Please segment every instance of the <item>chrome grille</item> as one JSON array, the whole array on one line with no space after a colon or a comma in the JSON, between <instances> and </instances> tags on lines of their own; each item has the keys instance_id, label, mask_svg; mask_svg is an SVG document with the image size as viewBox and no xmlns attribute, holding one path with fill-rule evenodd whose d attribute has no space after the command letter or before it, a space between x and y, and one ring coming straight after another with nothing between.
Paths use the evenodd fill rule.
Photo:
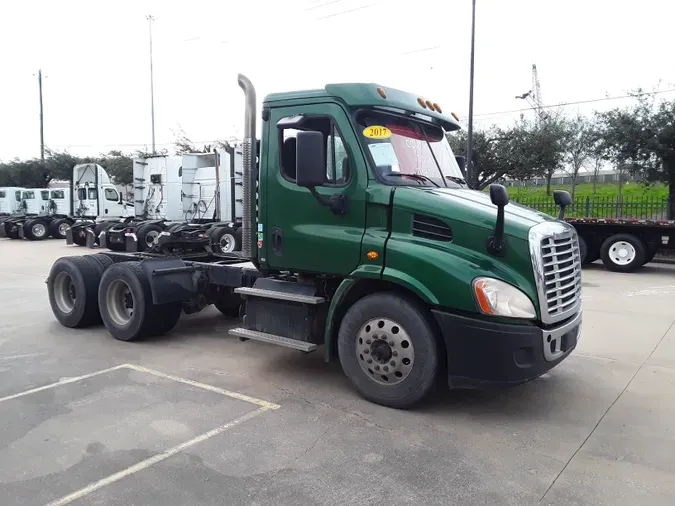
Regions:
<instances>
[{"instance_id":1,"label":"chrome grille","mask_svg":"<svg viewBox=\"0 0 675 506\"><path fill-rule=\"evenodd\" d=\"M581 261L577 233L571 226L560 222L548 222L535 226L530 233L530 247L540 303L541 320L545 323L554 323L569 317L577 311L581 303L582 278L581 271Z\"/></svg>"}]
</instances>

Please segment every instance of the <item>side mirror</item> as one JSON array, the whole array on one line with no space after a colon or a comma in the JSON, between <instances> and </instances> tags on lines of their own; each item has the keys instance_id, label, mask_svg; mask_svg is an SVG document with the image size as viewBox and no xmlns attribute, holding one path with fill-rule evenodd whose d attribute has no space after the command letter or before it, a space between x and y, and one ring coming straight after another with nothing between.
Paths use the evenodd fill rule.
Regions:
<instances>
[{"instance_id":1,"label":"side mirror","mask_svg":"<svg viewBox=\"0 0 675 506\"><path fill-rule=\"evenodd\" d=\"M554 190L554 200L555 204L559 206L560 208L558 219L562 220L564 218L565 208L573 203L573 200L569 192L562 190Z\"/></svg>"},{"instance_id":2,"label":"side mirror","mask_svg":"<svg viewBox=\"0 0 675 506\"><path fill-rule=\"evenodd\" d=\"M461 172L464 173L464 172L466 165L466 159L465 157L460 155L456 155L455 158L456 162L458 165Z\"/></svg>"},{"instance_id":3,"label":"side mirror","mask_svg":"<svg viewBox=\"0 0 675 506\"><path fill-rule=\"evenodd\" d=\"M490 193L491 202L495 205L499 207L503 207L507 205L510 201L508 193L505 187L499 184L492 184L489 189Z\"/></svg>"},{"instance_id":4,"label":"side mirror","mask_svg":"<svg viewBox=\"0 0 675 506\"><path fill-rule=\"evenodd\" d=\"M317 131L301 131L297 133L296 168L296 184L301 187L310 188L323 185L325 181L326 167L326 160L324 152L324 138L322 133Z\"/></svg>"},{"instance_id":5,"label":"side mirror","mask_svg":"<svg viewBox=\"0 0 675 506\"><path fill-rule=\"evenodd\" d=\"M506 243L504 239L504 208L510 201L509 196L505 187L498 184L492 184L490 187L490 195L491 201L497 208L497 218L495 226L494 235L488 238L487 245L487 250L491 255L502 257L506 254Z\"/></svg>"}]
</instances>

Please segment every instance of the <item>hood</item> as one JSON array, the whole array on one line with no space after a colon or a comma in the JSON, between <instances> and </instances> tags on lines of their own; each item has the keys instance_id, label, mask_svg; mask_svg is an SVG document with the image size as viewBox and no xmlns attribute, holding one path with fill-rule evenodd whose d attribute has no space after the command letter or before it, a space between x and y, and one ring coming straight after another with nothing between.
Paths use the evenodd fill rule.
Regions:
<instances>
[{"instance_id":1,"label":"hood","mask_svg":"<svg viewBox=\"0 0 675 506\"><path fill-rule=\"evenodd\" d=\"M490 230L494 229L497 216L497 207L491 201L488 193L468 189L399 187L395 190L397 204L429 215L467 223ZM505 234L520 239L527 239L529 229L536 224L546 221L557 221L553 217L518 204L511 202L504 207L505 217Z\"/></svg>"}]
</instances>

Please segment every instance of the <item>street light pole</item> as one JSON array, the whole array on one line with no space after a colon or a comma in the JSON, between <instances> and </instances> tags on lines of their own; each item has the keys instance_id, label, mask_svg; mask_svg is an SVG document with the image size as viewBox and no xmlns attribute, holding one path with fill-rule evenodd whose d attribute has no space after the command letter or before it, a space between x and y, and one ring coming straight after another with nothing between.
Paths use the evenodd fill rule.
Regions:
<instances>
[{"instance_id":1,"label":"street light pole","mask_svg":"<svg viewBox=\"0 0 675 506\"><path fill-rule=\"evenodd\" d=\"M42 79L42 73L41 68L38 73L39 93L40 119L40 147L41 161L45 159L44 134L44 125L43 102Z\"/></svg>"},{"instance_id":2,"label":"street light pole","mask_svg":"<svg viewBox=\"0 0 675 506\"><path fill-rule=\"evenodd\" d=\"M467 182L471 183L471 178L473 170L473 112L474 90L474 65L475 43L475 18L476 0L472 0L472 18L471 39L470 62L470 86L469 109L467 144Z\"/></svg>"},{"instance_id":3,"label":"street light pole","mask_svg":"<svg viewBox=\"0 0 675 506\"><path fill-rule=\"evenodd\" d=\"M152 137L152 152L154 155L156 151L155 136L155 127L154 104L154 84L153 63L152 40L152 23L155 18L151 15L147 15L146 18L149 23L149 39L150 61L150 84L151 106Z\"/></svg>"}]
</instances>

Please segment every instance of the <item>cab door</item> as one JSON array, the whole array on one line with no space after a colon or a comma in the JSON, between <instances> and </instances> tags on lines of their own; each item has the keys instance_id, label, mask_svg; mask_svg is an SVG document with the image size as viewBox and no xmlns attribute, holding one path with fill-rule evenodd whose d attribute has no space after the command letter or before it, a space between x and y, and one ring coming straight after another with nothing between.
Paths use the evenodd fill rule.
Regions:
<instances>
[{"instance_id":1,"label":"cab door","mask_svg":"<svg viewBox=\"0 0 675 506\"><path fill-rule=\"evenodd\" d=\"M260 263L272 269L344 275L351 273L361 263L361 245L365 224L367 174L365 168L365 162L352 126L344 110L336 104L325 103L312 105L271 108L267 133L268 150L266 159L262 160L267 170L261 172L266 181L261 190L261 210L263 218L258 225L257 235ZM325 199L337 194L341 194L346 206L346 212L340 215L321 205L308 189L295 185L295 136L299 130L320 130L324 137L326 164L325 186L316 187L317 193ZM298 116L303 116L302 124L293 123Z\"/></svg>"}]
</instances>

